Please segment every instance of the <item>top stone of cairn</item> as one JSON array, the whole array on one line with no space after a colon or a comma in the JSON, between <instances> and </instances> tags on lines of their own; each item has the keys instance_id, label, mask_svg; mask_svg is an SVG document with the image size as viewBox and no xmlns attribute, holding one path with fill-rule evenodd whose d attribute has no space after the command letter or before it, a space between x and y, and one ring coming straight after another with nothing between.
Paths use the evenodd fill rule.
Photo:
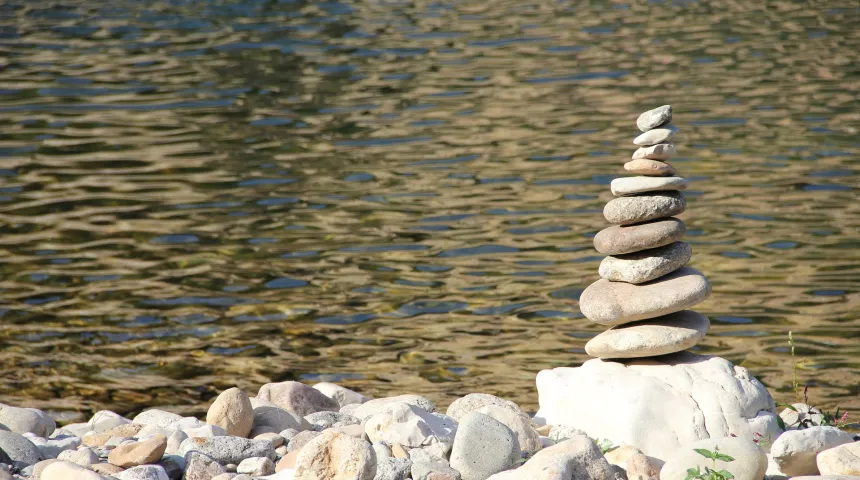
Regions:
<instances>
[{"instance_id":1,"label":"top stone of cairn","mask_svg":"<svg viewBox=\"0 0 860 480\"><path fill-rule=\"evenodd\" d=\"M640 115L637 120L637 126L643 133L668 123L672 121L672 109L671 105L664 105L645 112Z\"/></svg>"}]
</instances>

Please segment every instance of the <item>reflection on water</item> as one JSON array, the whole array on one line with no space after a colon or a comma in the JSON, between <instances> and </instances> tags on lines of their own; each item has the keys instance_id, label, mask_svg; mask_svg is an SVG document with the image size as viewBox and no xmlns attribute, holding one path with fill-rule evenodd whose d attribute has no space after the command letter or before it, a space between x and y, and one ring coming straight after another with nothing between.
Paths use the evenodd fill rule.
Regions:
<instances>
[{"instance_id":1,"label":"reflection on water","mask_svg":"<svg viewBox=\"0 0 860 480\"><path fill-rule=\"evenodd\" d=\"M599 212L610 197L608 185L632 152L636 116L645 109L672 102L681 133L676 166L692 183L686 220L695 266L710 276L715 294L699 308L715 325L699 349L747 365L784 401L791 400L787 330L796 331L798 354L811 360L800 378L814 382L813 402L860 409L858 207L858 48L855 31L860 14L855 2L592 2L507 0L322 2L279 0L112 2L10 0L0 8L0 401L74 412L106 407L125 412L160 404L197 414L219 389L236 384L252 390L270 380L338 381L372 395L419 392L443 403L464 392L487 391L535 408L534 374L540 369L583 362L585 341L600 331L578 313L577 296L595 278L600 257L591 245L591 237L606 224Z\"/></svg>"}]
</instances>

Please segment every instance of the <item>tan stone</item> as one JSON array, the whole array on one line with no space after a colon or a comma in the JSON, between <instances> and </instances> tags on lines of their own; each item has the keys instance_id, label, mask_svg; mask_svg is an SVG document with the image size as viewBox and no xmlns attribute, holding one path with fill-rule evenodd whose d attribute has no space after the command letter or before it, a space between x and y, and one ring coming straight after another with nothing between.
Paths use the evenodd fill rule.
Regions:
<instances>
[{"instance_id":1,"label":"tan stone","mask_svg":"<svg viewBox=\"0 0 860 480\"><path fill-rule=\"evenodd\" d=\"M108 457L108 462L114 465L126 468L142 465L154 463L161 459L165 451L167 444L167 438L163 435L158 435L148 440L120 445L111 451Z\"/></svg>"},{"instance_id":2,"label":"tan stone","mask_svg":"<svg viewBox=\"0 0 860 480\"><path fill-rule=\"evenodd\" d=\"M677 174L676 170L670 165L661 161L649 159L635 159L624 164L624 169L629 172L642 175L651 176L672 176Z\"/></svg>"},{"instance_id":3,"label":"tan stone","mask_svg":"<svg viewBox=\"0 0 860 480\"><path fill-rule=\"evenodd\" d=\"M634 455L643 453L638 448L628 445L623 445L610 450L604 454L605 459L611 464L619 466L623 468L627 463L629 458L630 458Z\"/></svg>"},{"instance_id":4,"label":"tan stone","mask_svg":"<svg viewBox=\"0 0 860 480\"><path fill-rule=\"evenodd\" d=\"M626 462L625 467L627 474L628 480L658 480L663 462L657 459L639 453L629 457Z\"/></svg>"},{"instance_id":5,"label":"tan stone","mask_svg":"<svg viewBox=\"0 0 860 480\"><path fill-rule=\"evenodd\" d=\"M686 242L676 242L662 247L632 253L605 257L599 267L599 273L602 278L612 281L639 284L657 279L682 267L690 261L692 253L691 247Z\"/></svg>"},{"instance_id":6,"label":"tan stone","mask_svg":"<svg viewBox=\"0 0 860 480\"><path fill-rule=\"evenodd\" d=\"M591 339L584 348L589 355L600 358L636 358L654 356L677 352L693 347L706 335L710 325L708 318L694 311L686 310L654 318L615 326Z\"/></svg>"},{"instance_id":7,"label":"tan stone","mask_svg":"<svg viewBox=\"0 0 860 480\"><path fill-rule=\"evenodd\" d=\"M597 233L593 241L595 248L598 252L608 255L615 255L631 253L667 245L681 239L686 231L686 226L681 220L674 218L668 218L630 226L611 226Z\"/></svg>"},{"instance_id":8,"label":"tan stone","mask_svg":"<svg viewBox=\"0 0 860 480\"><path fill-rule=\"evenodd\" d=\"M649 146L663 143L667 143L675 137L678 132L678 128L673 125L665 125L660 127L649 130L641 134L634 139L633 144L640 146Z\"/></svg>"},{"instance_id":9,"label":"tan stone","mask_svg":"<svg viewBox=\"0 0 860 480\"><path fill-rule=\"evenodd\" d=\"M659 144L641 147L634 152L632 156L633 160L647 159L654 160L667 160L677 152L674 145L670 143L662 143Z\"/></svg>"},{"instance_id":10,"label":"tan stone","mask_svg":"<svg viewBox=\"0 0 860 480\"><path fill-rule=\"evenodd\" d=\"M127 424L119 425L110 429L100 432L103 434L110 434L111 436L124 437L135 437L144 427L144 425L131 423Z\"/></svg>"},{"instance_id":11,"label":"tan stone","mask_svg":"<svg viewBox=\"0 0 860 480\"><path fill-rule=\"evenodd\" d=\"M643 193L661 191L673 191L686 190L689 184L687 180L683 178L674 176L669 177L638 176L617 178L611 181L610 189L613 194L617 196L638 194Z\"/></svg>"},{"instance_id":12,"label":"tan stone","mask_svg":"<svg viewBox=\"0 0 860 480\"><path fill-rule=\"evenodd\" d=\"M88 446L104 446L110 438L114 436L111 434L102 433L100 434L85 435L82 439L82 444Z\"/></svg>"},{"instance_id":13,"label":"tan stone","mask_svg":"<svg viewBox=\"0 0 860 480\"><path fill-rule=\"evenodd\" d=\"M303 447L296 459L295 480L373 480L376 472L376 458L370 443L336 432L323 432L320 436L316 437Z\"/></svg>"},{"instance_id":14,"label":"tan stone","mask_svg":"<svg viewBox=\"0 0 860 480\"><path fill-rule=\"evenodd\" d=\"M825 450L817 454L816 461L820 474L825 475L851 475L860 476L860 442L854 442L841 445L837 447Z\"/></svg>"},{"instance_id":15,"label":"tan stone","mask_svg":"<svg viewBox=\"0 0 860 480\"><path fill-rule=\"evenodd\" d=\"M302 449L298 449L288 453L280 460L276 466L276 472L279 472L285 469L294 469L296 464L296 459Z\"/></svg>"},{"instance_id":16,"label":"tan stone","mask_svg":"<svg viewBox=\"0 0 860 480\"><path fill-rule=\"evenodd\" d=\"M220 426L231 436L247 437L250 432L254 422L254 412L248 395L241 389L234 387L220 393L208 410L206 420L208 424Z\"/></svg>"},{"instance_id":17,"label":"tan stone","mask_svg":"<svg viewBox=\"0 0 860 480\"><path fill-rule=\"evenodd\" d=\"M106 480L102 476L95 472L74 463L63 461L58 461L47 466L40 474L40 480Z\"/></svg>"},{"instance_id":18,"label":"tan stone","mask_svg":"<svg viewBox=\"0 0 860 480\"><path fill-rule=\"evenodd\" d=\"M90 465L90 469L102 475L115 475L125 470L123 468L109 463L100 463L96 464Z\"/></svg>"},{"instance_id":19,"label":"tan stone","mask_svg":"<svg viewBox=\"0 0 860 480\"><path fill-rule=\"evenodd\" d=\"M641 195L618 197L608 202L603 209L604 216L607 221L614 224L629 225L665 217L669 217L683 213L686 207L686 200L680 192L655 192Z\"/></svg>"},{"instance_id":20,"label":"tan stone","mask_svg":"<svg viewBox=\"0 0 860 480\"><path fill-rule=\"evenodd\" d=\"M391 446L392 456L395 458L409 458L408 453L403 446L398 443L393 443Z\"/></svg>"}]
</instances>

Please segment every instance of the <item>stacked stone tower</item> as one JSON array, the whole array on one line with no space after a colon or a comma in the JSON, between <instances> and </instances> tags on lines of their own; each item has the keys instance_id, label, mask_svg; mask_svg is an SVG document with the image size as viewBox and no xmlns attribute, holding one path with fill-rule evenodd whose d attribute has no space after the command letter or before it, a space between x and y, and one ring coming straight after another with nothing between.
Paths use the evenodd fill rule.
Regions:
<instances>
[{"instance_id":1,"label":"stacked stone tower","mask_svg":"<svg viewBox=\"0 0 860 480\"><path fill-rule=\"evenodd\" d=\"M605 219L614 225L599 232L594 239L595 249L608 256L601 262L599 273L602 278L588 287L580 297L580 309L590 321L612 327L588 342L585 348L589 355L601 358L631 358L648 357L678 352L692 347L706 335L710 325L707 317L687 309L705 300L710 295L710 285L701 272L685 266L691 258L691 247L681 240L686 230L685 223L674 217L685 210L686 202L680 191L687 188L687 181L677 176L675 170L667 161L675 152L675 147L671 142L678 130L671 122L672 110L669 104L640 114L636 124L643 133L633 140L638 147L624 169L639 176L619 178L611 181L611 192L617 197L606 204L603 212Z\"/></svg>"}]
</instances>

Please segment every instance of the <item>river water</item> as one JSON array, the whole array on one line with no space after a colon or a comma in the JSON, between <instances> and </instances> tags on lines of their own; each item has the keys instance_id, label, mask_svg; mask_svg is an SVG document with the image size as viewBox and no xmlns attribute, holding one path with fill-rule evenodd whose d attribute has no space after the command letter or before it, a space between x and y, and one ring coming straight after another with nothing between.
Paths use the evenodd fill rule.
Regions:
<instances>
[{"instance_id":1,"label":"river water","mask_svg":"<svg viewBox=\"0 0 860 480\"><path fill-rule=\"evenodd\" d=\"M158 404L196 415L218 391L235 384L253 391L267 381L338 382L374 396L419 392L445 405L457 395L479 391L497 394L536 409L535 374L541 369L583 363L585 341L603 329L582 318L576 298L597 276L600 257L590 240L606 223L600 212L633 149L637 113L670 102L679 128L677 170L692 182L685 215L695 266L711 279L714 294L696 309L712 318L712 331L695 351L723 356L752 370L782 402L793 400L793 368L786 334L794 330L799 383L810 383L809 400L827 407L860 408L860 272L858 203L860 10L852 1L580 2L550 0L309 2L297 0L41 1L8 0L0 10L0 402L47 408L67 421L104 407L127 413Z\"/></svg>"}]
</instances>

